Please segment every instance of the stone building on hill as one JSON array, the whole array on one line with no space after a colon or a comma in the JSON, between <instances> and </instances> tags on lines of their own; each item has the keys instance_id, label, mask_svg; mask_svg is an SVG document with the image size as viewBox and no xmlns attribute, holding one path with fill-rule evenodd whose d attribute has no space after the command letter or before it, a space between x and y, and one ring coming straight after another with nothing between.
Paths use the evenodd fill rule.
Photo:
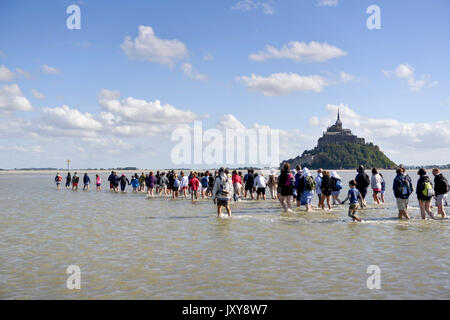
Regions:
<instances>
[{"instance_id":1,"label":"stone building on hill","mask_svg":"<svg viewBox=\"0 0 450 320\"><path fill-rule=\"evenodd\" d=\"M317 149L319 150L323 149L324 146L332 144L339 144L352 143L361 145L365 145L365 138L359 138L352 133L350 129L343 129L342 122L340 119L340 114L338 110L337 122L334 125L330 126L320 139L318 141Z\"/></svg>"}]
</instances>

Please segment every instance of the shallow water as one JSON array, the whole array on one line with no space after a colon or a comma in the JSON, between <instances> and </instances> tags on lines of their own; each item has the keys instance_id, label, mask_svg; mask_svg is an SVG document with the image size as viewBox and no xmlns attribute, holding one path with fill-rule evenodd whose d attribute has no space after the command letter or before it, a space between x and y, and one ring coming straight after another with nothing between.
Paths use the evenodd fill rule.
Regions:
<instances>
[{"instance_id":1,"label":"shallow water","mask_svg":"<svg viewBox=\"0 0 450 320\"><path fill-rule=\"evenodd\" d=\"M347 216L347 205L335 207L332 212L305 213L303 208L291 214L282 213L279 203L274 201L244 201L233 205L233 218L217 218L211 201L203 200L193 204L187 199L171 200L131 193L117 194L108 192L56 190L52 182L55 174L32 173L28 174L9 173L0 175L0 299L281 299L450 299L450 278L448 260L450 220L421 221L415 194L411 203L410 215L415 219L411 221L396 221L397 211L390 189L395 172L385 172L387 187L386 204L376 207L368 195L369 208L358 212L366 222L361 224L352 223ZM81 270L81 290L66 289L66 267L77 264ZM368 265L378 265L381 270L381 290L368 290L366 283L369 276L366 272ZM341 172L344 182L354 177L354 172ZM107 174L102 173L102 179L106 182Z\"/></svg>"}]
</instances>

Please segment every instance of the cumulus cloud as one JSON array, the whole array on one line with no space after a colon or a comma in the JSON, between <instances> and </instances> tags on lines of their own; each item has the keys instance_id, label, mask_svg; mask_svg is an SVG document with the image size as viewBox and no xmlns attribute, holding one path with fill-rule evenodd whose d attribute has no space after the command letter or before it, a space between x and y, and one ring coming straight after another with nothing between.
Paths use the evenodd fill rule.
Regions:
<instances>
[{"instance_id":1,"label":"cumulus cloud","mask_svg":"<svg viewBox=\"0 0 450 320\"><path fill-rule=\"evenodd\" d=\"M326 79L318 75L304 76L294 73L277 73L266 77L259 76L252 74L251 77L243 76L237 78L238 81L245 83L249 91L258 91L262 93L266 96L275 96L286 95L298 91L306 91L321 92L326 85L328 85Z\"/></svg>"},{"instance_id":2,"label":"cumulus cloud","mask_svg":"<svg viewBox=\"0 0 450 320\"><path fill-rule=\"evenodd\" d=\"M187 77L188 77L193 80L204 81L208 79L207 75L199 73L195 70L194 71L193 67L191 63L184 63L181 67L181 69Z\"/></svg>"},{"instance_id":3,"label":"cumulus cloud","mask_svg":"<svg viewBox=\"0 0 450 320\"><path fill-rule=\"evenodd\" d=\"M8 82L14 80L16 76L16 74L8 69L6 66L2 65L0 67L0 81L3 81Z\"/></svg>"},{"instance_id":4,"label":"cumulus cloud","mask_svg":"<svg viewBox=\"0 0 450 320\"><path fill-rule=\"evenodd\" d=\"M188 56L188 52L184 43L176 39L170 40L162 39L157 37L152 27L140 25L139 28L139 33L137 37L132 40L130 37L126 37L121 46L128 58L138 60L146 60L151 62L155 62L173 67L173 66L177 60L182 59Z\"/></svg>"},{"instance_id":5,"label":"cumulus cloud","mask_svg":"<svg viewBox=\"0 0 450 320\"><path fill-rule=\"evenodd\" d=\"M232 8L234 10L245 11L260 10L266 15L272 15L276 12L275 11L272 4L273 1L269 0L270 1L245 0L241 0L236 3Z\"/></svg>"},{"instance_id":6,"label":"cumulus cloud","mask_svg":"<svg viewBox=\"0 0 450 320\"><path fill-rule=\"evenodd\" d=\"M266 46L266 50L254 54L250 54L249 58L254 61L261 62L270 59L289 59L298 62L302 61L311 62L322 62L347 55L348 53L339 48L325 43L321 43L313 41L308 44L304 42L292 41L278 49L269 45Z\"/></svg>"},{"instance_id":7,"label":"cumulus cloud","mask_svg":"<svg viewBox=\"0 0 450 320\"><path fill-rule=\"evenodd\" d=\"M12 84L10 85L5 85L0 88L0 112L7 113L7 114L16 111L30 111L34 109L28 99L24 96L21 90L17 84Z\"/></svg>"},{"instance_id":8,"label":"cumulus cloud","mask_svg":"<svg viewBox=\"0 0 450 320\"><path fill-rule=\"evenodd\" d=\"M130 97L120 100L120 92L103 89L100 93L98 98L98 102L103 109L127 120L142 123L165 124L185 124L201 118L200 116L190 111L186 111L176 108L169 104L161 104L160 100L151 101L147 101Z\"/></svg>"},{"instance_id":9,"label":"cumulus cloud","mask_svg":"<svg viewBox=\"0 0 450 320\"><path fill-rule=\"evenodd\" d=\"M46 96L42 93L34 89L31 89L31 91L33 95L36 99L42 100L46 99Z\"/></svg>"},{"instance_id":10,"label":"cumulus cloud","mask_svg":"<svg viewBox=\"0 0 450 320\"><path fill-rule=\"evenodd\" d=\"M450 120L445 120L426 123L403 122L395 119L378 119L362 116L348 106L343 104L337 105L330 104L326 106L327 117L319 119L311 118L310 124L323 129L335 122L338 109L339 109L344 126L349 128L356 134L376 144L397 162L402 163L408 162L411 164L415 163L420 164L426 163L431 164L436 162L447 163L450 156Z\"/></svg>"},{"instance_id":11,"label":"cumulus cloud","mask_svg":"<svg viewBox=\"0 0 450 320\"><path fill-rule=\"evenodd\" d=\"M93 115L87 112L83 113L76 109L72 109L66 105L61 106L63 107L50 108L44 107L41 111L46 121L46 123L58 128L67 129L97 131L102 129L102 125L99 121L95 119Z\"/></svg>"},{"instance_id":12,"label":"cumulus cloud","mask_svg":"<svg viewBox=\"0 0 450 320\"><path fill-rule=\"evenodd\" d=\"M436 85L439 83L436 81L430 81L430 75L423 75L421 79L416 79L415 74L415 70L410 64L405 63L397 66L395 70L382 71L385 76L389 78L394 75L398 78L407 80L408 86L410 91L419 91L426 86L431 87Z\"/></svg>"},{"instance_id":13,"label":"cumulus cloud","mask_svg":"<svg viewBox=\"0 0 450 320\"><path fill-rule=\"evenodd\" d=\"M316 0L317 7L318 6L337 6L338 4L338 0Z\"/></svg>"},{"instance_id":14,"label":"cumulus cloud","mask_svg":"<svg viewBox=\"0 0 450 320\"><path fill-rule=\"evenodd\" d=\"M43 72L47 74L53 75L57 75L62 73L61 70L57 69L53 67L47 66L49 65L44 64L41 68L42 72Z\"/></svg>"}]
</instances>

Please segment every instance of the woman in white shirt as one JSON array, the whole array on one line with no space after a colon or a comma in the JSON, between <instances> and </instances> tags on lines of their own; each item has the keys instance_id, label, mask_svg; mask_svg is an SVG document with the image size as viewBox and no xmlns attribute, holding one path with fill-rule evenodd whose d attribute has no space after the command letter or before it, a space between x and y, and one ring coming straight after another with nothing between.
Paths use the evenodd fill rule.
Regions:
<instances>
[{"instance_id":1,"label":"woman in white shirt","mask_svg":"<svg viewBox=\"0 0 450 320\"><path fill-rule=\"evenodd\" d=\"M373 168L372 171L371 183L371 187L373 191L373 195L374 201L378 204L380 204L379 194L381 194L382 188L382 178L379 173L378 175L378 170L375 168Z\"/></svg>"},{"instance_id":2,"label":"woman in white shirt","mask_svg":"<svg viewBox=\"0 0 450 320\"><path fill-rule=\"evenodd\" d=\"M255 200L259 200L260 196L264 199L262 200L266 200L265 189L266 191L266 181L263 173L260 173L260 174L256 176L254 182L254 186L256 189L257 195L257 199Z\"/></svg>"}]
</instances>

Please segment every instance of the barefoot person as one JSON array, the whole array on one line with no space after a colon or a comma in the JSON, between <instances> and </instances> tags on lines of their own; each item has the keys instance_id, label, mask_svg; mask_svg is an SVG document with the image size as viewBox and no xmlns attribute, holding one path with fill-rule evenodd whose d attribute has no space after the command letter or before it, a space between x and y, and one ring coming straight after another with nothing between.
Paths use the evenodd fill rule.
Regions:
<instances>
[{"instance_id":1,"label":"barefoot person","mask_svg":"<svg viewBox=\"0 0 450 320\"><path fill-rule=\"evenodd\" d=\"M379 195L381 195L382 187L382 178L377 169L373 167L372 172L371 183L371 187L373 191L373 198L375 203L380 204L380 199Z\"/></svg>"},{"instance_id":2,"label":"barefoot person","mask_svg":"<svg viewBox=\"0 0 450 320\"><path fill-rule=\"evenodd\" d=\"M409 198L413 191L413 186L410 176L405 174L405 170L400 166L396 171L397 176L395 178L393 183L393 187L394 195L396 199L399 214L398 219L402 219L404 216L408 221L410 218L407 211L408 207Z\"/></svg>"},{"instance_id":3,"label":"barefoot person","mask_svg":"<svg viewBox=\"0 0 450 320\"><path fill-rule=\"evenodd\" d=\"M77 172L75 172L73 177L72 178L72 190L78 190L79 176L78 178Z\"/></svg>"},{"instance_id":4,"label":"barefoot person","mask_svg":"<svg viewBox=\"0 0 450 320\"><path fill-rule=\"evenodd\" d=\"M96 175L96 190L99 191L101 190L101 182L102 182L101 178L97 173Z\"/></svg>"},{"instance_id":5,"label":"barefoot person","mask_svg":"<svg viewBox=\"0 0 450 320\"><path fill-rule=\"evenodd\" d=\"M58 172L55 178L55 182L57 187L57 190L60 190L60 186L62 179L62 177Z\"/></svg>"},{"instance_id":6,"label":"barefoot person","mask_svg":"<svg viewBox=\"0 0 450 320\"><path fill-rule=\"evenodd\" d=\"M83 178L83 182L84 186L83 185L83 190L87 190L88 192L89 188L89 187L91 183L90 178L87 173L85 173Z\"/></svg>"},{"instance_id":7,"label":"barefoot person","mask_svg":"<svg viewBox=\"0 0 450 320\"><path fill-rule=\"evenodd\" d=\"M342 184L342 180L341 178L336 171L332 171L331 173L332 187L332 203L333 205L340 204L342 203L339 198L340 192L341 191L343 186Z\"/></svg>"},{"instance_id":8,"label":"barefoot person","mask_svg":"<svg viewBox=\"0 0 450 320\"><path fill-rule=\"evenodd\" d=\"M355 179L355 180L357 184L356 188L357 188L361 195L362 200L360 204L363 208L367 206L365 198L366 198L368 188L370 185L370 179L368 175L365 172L364 166L361 165L357 170L358 173Z\"/></svg>"},{"instance_id":9,"label":"barefoot person","mask_svg":"<svg viewBox=\"0 0 450 320\"><path fill-rule=\"evenodd\" d=\"M349 182L349 188L348 195L346 199L342 201L342 205L343 204L348 200L350 200L349 210L348 215L350 217L355 221L361 222L361 220L356 214L356 212L359 206L359 201L361 201L362 197L360 193L356 188L357 184L355 180L353 180Z\"/></svg>"},{"instance_id":10,"label":"barefoot person","mask_svg":"<svg viewBox=\"0 0 450 320\"><path fill-rule=\"evenodd\" d=\"M226 208L228 216L231 216L230 200L233 193L233 184L231 179L228 175L223 167L219 169L219 174L215 180L213 190L213 199L217 205L217 212L219 217L222 212L222 207Z\"/></svg>"},{"instance_id":11,"label":"barefoot person","mask_svg":"<svg viewBox=\"0 0 450 320\"><path fill-rule=\"evenodd\" d=\"M434 180L435 188L435 192L436 204L438 208L438 213L442 218L446 218L446 213L444 207L444 199L446 198L447 194L449 191L449 186L448 181L443 175L438 168L434 168L432 172L435 178Z\"/></svg>"},{"instance_id":12,"label":"barefoot person","mask_svg":"<svg viewBox=\"0 0 450 320\"><path fill-rule=\"evenodd\" d=\"M318 206L322 208L322 210L325 210L325 200L327 201L327 205L329 210L333 210L332 209L330 202L331 195L332 191L332 182L329 171L324 171L321 185L321 189L322 193L321 202Z\"/></svg>"},{"instance_id":13,"label":"barefoot person","mask_svg":"<svg viewBox=\"0 0 450 320\"><path fill-rule=\"evenodd\" d=\"M267 185L268 185L270 191L271 199L277 199L277 189L278 185L277 176L275 175L275 171L273 168L270 173L269 178Z\"/></svg>"},{"instance_id":14,"label":"barefoot person","mask_svg":"<svg viewBox=\"0 0 450 320\"><path fill-rule=\"evenodd\" d=\"M192 173L192 177L189 181L189 185L191 196L191 201L198 200L198 194L200 183L200 182L197 177L197 173L195 172Z\"/></svg>"},{"instance_id":15,"label":"barefoot person","mask_svg":"<svg viewBox=\"0 0 450 320\"><path fill-rule=\"evenodd\" d=\"M285 163L282 168L281 173L278 179L278 188L280 192L279 200L285 212L292 212L291 203L293 196L293 189L295 184L295 180L294 176L290 171L290 163Z\"/></svg>"},{"instance_id":16,"label":"barefoot person","mask_svg":"<svg viewBox=\"0 0 450 320\"><path fill-rule=\"evenodd\" d=\"M300 192L301 196L300 201L301 199L301 205L305 205L306 209L306 212L310 212L312 209L312 200L316 186L315 185L315 181L310 172L308 168L304 167L302 170L302 176L300 179L298 188L298 192Z\"/></svg>"},{"instance_id":17,"label":"barefoot person","mask_svg":"<svg viewBox=\"0 0 450 320\"><path fill-rule=\"evenodd\" d=\"M427 175L425 169L422 168L417 172L420 177L417 183L416 192L419 203L422 219L426 219L426 213L431 219L435 219L433 214L431 210L431 200L434 195L434 190L433 185L430 179Z\"/></svg>"},{"instance_id":18,"label":"barefoot person","mask_svg":"<svg viewBox=\"0 0 450 320\"><path fill-rule=\"evenodd\" d=\"M66 189L69 189L71 184L71 178L72 180L71 175L69 171L66 177Z\"/></svg>"}]
</instances>

